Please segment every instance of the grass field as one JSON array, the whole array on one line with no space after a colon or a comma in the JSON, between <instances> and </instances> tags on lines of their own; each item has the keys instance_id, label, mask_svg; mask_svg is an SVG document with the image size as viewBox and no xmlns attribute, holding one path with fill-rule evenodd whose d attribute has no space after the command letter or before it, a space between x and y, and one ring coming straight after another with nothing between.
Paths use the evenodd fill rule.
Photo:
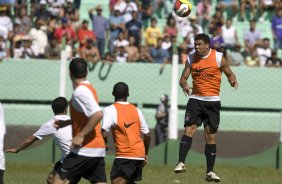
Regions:
<instances>
[{"instance_id":1,"label":"grass field","mask_svg":"<svg viewBox=\"0 0 282 184\"><path fill-rule=\"evenodd\" d=\"M232 166L227 166L221 165L216 167L216 171L217 171L222 180L221 183L228 184L261 184L265 183L270 184L282 184L282 170L276 170L272 168L251 168ZM182 174L174 174L172 166L151 166L149 165L144 168L143 177L143 181L139 184L174 184L178 183L199 184L206 183L204 180L204 172L205 170L204 166L188 166L187 172ZM5 184L46 184L45 180L46 176L53 166L52 164L15 164L9 163L6 165L6 169L4 178ZM106 170L109 178L110 167L112 166L108 165ZM79 183L84 184L88 183L87 181L83 180Z\"/></svg>"}]
</instances>

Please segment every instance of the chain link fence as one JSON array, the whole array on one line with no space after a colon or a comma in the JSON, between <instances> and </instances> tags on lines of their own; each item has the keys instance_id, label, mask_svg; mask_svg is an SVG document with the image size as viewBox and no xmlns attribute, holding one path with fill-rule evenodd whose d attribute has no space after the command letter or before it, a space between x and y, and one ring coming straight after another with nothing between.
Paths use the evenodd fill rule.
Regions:
<instances>
[{"instance_id":1,"label":"chain link fence","mask_svg":"<svg viewBox=\"0 0 282 184\"><path fill-rule=\"evenodd\" d=\"M237 76L240 85L239 89L235 90L229 86L225 76L223 76L221 92L222 111L221 112L221 120L218 137L219 151L219 157L226 158L237 158L254 155L258 154L273 148L277 143L279 139L280 123L280 112L282 108L281 85L281 69L260 68L234 67L233 69ZM7 126L34 126L38 127L43 123L50 119L53 115L51 108L51 101L59 95L60 83L60 62L56 61L40 60L12 60L10 61L1 63L0 68L1 77L0 80L0 99L3 104L5 111ZM109 105L115 101L112 95L112 88L115 83L121 81L126 82L129 86L130 91L129 102L136 104L142 110L150 128L153 129L155 125L155 109L159 102L161 94L167 93L170 97L171 89L171 75L180 75L184 66L180 64L178 74L171 74L171 65L166 65L162 73L160 73L160 65L156 64L111 64L99 63L97 64L89 64L89 72L88 79L94 86L97 90L99 101L102 107ZM182 137L185 108L188 98L183 94L179 86L178 89L178 123L179 133L178 137ZM14 132L12 136L8 130L8 137L6 140L10 145L14 145L27 135L27 129L22 129L22 131ZM204 137L200 127L199 133L195 137L192 148L196 152L203 153ZM66 71L66 97L70 100L72 89L72 85ZM16 137L19 139L12 142L9 137ZM35 128L30 128L32 134Z\"/></svg>"}]
</instances>

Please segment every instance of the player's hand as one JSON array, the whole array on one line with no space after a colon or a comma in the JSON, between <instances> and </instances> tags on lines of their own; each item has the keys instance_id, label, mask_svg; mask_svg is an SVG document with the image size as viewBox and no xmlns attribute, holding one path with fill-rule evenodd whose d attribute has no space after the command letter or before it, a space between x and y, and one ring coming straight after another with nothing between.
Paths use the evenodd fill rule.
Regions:
<instances>
[{"instance_id":1,"label":"player's hand","mask_svg":"<svg viewBox=\"0 0 282 184\"><path fill-rule=\"evenodd\" d=\"M163 62L160 67L159 74L160 75L163 73L165 65Z\"/></svg>"},{"instance_id":2,"label":"player's hand","mask_svg":"<svg viewBox=\"0 0 282 184\"><path fill-rule=\"evenodd\" d=\"M233 86L236 90L239 86L239 82L238 84L237 80L233 80L235 81L229 81L232 88Z\"/></svg>"},{"instance_id":3,"label":"player's hand","mask_svg":"<svg viewBox=\"0 0 282 184\"><path fill-rule=\"evenodd\" d=\"M143 163L143 168L148 162L148 156L146 154L145 159Z\"/></svg>"},{"instance_id":4,"label":"player's hand","mask_svg":"<svg viewBox=\"0 0 282 184\"><path fill-rule=\"evenodd\" d=\"M79 134L75 136L72 141L72 145L71 148L80 148L81 147L84 140L84 136L83 136Z\"/></svg>"},{"instance_id":5,"label":"player's hand","mask_svg":"<svg viewBox=\"0 0 282 184\"><path fill-rule=\"evenodd\" d=\"M18 153L18 150L15 148L9 148L11 149L6 149L5 152L8 153Z\"/></svg>"},{"instance_id":6,"label":"player's hand","mask_svg":"<svg viewBox=\"0 0 282 184\"><path fill-rule=\"evenodd\" d=\"M65 127L72 124L71 120L64 120L66 121L54 119L56 121L53 123L53 127L55 127L57 129Z\"/></svg>"},{"instance_id":7,"label":"player's hand","mask_svg":"<svg viewBox=\"0 0 282 184\"><path fill-rule=\"evenodd\" d=\"M56 120L55 121L53 124L53 127L57 129L61 128L60 127L60 121Z\"/></svg>"},{"instance_id":8,"label":"player's hand","mask_svg":"<svg viewBox=\"0 0 282 184\"><path fill-rule=\"evenodd\" d=\"M187 84L182 87L182 88L185 95L185 96L190 95L190 93L189 86Z\"/></svg>"}]
</instances>

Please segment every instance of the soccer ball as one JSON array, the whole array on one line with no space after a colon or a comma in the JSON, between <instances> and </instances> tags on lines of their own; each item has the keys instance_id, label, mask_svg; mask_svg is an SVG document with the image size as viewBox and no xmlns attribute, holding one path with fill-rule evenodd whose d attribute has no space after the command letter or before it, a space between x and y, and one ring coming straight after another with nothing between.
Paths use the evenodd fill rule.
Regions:
<instances>
[{"instance_id":1,"label":"soccer ball","mask_svg":"<svg viewBox=\"0 0 282 184\"><path fill-rule=\"evenodd\" d=\"M190 12L191 14L192 7L191 3L187 0L176 0L174 4L174 11L177 16L181 17L185 17L189 16Z\"/></svg>"}]
</instances>

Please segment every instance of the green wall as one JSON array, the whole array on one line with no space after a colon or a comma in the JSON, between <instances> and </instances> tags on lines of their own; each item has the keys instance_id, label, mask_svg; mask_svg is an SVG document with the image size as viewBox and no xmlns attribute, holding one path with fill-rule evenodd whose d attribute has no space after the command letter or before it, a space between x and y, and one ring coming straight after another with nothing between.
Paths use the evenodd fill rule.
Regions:
<instances>
[{"instance_id":1,"label":"green wall","mask_svg":"<svg viewBox=\"0 0 282 184\"><path fill-rule=\"evenodd\" d=\"M229 86L225 76L223 76L221 92L221 102L223 108L239 108L241 111L227 111L223 110L221 114L221 129L226 130L266 131L279 132L279 127L280 109L282 109L282 68L261 68L233 67L232 69L236 74L240 85L239 89L235 90ZM60 62L56 61L38 60L11 60L0 63L0 100L6 102L10 100L22 100L20 104L14 104L4 103L4 107L6 112L6 121L10 124L40 124L52 117L52 112L49 104L24 104L26 100L33 101L36 103L50 101L59 95L59 82ZM100 64L88 66L90 69L88 78L98 91L99 101L104 104L109 104L113 102L113 98L111 94L113 85L117 82L122 81L126 82L130 88L130 93L129 102L137 104L139 108L143 111L150 127L154 127L155 122L154 118L155 108L147 108L146 104L155 105L159 104L159 97L164 93L170 94L171 86L171 65L167 65L161 73L159 64L141 64L137 63L125 64L116 64L111 65L98 63ZM178 104L183 107L186 105L188 99L182 92L181 88L178 86ZM69 100L72 90L71 83L67 74L66 95ZM183 120L184 110L180 110L178 118L179 120L179 128L183 128ZM178 79L184 66L179 65ZM260 111L253 111L256 109L264 109ZM269 111L270 108L275 111Z\"/></svg>"}]
</instances>

